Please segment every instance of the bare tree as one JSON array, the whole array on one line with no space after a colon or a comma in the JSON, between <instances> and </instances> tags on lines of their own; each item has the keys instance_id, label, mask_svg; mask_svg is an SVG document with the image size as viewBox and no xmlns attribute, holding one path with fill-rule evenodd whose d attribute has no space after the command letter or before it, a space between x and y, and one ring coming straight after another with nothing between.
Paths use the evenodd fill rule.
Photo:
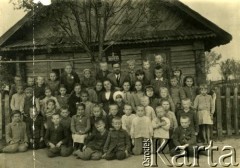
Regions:
<instances>
[{"instance_id":1,"label":"bare tree","mask_svg":"<svg viewBox=\"0 0 240 168\"><path fill-rule=\"evenodd\" d=\"M88 55L90 56L93 61L97 60L101 60L104 53L109 47L115 44L115 42L121 40L121 38L127 35L127 33L136 28L137 23L141 22L146 16L148 0L137 1L139 0L53 0L51 5L46 7L39 4L35 4L30 0L10 0L10 2L14 4L16 9L24 9L28 10L35 11L35 21L39 20L44 19L51 23L53 31L54 32L63 39L69 39L69 41L85 50Z\"/></svg>"},{"instance_id":2,"label":"bare tree","mask_svg":"<svg viewBox=\"0 0 240 168\"><path fill-rule=\"evenodd\" d=\"M220 63L220 74L221 74L224 81L227 82L232 74L232 70L231 65L232 67L232 60L230 59L226 59L228 60L222 61Z\"/></svg>"},{"instance_id":3,"label":"bare tree","mask_svg":"<svg viewBox=\"0 0 240 168\"><path fill-rule=\"evenodd\" d=\"M207 74L211 73L210 69L220 63L219 62L219 61L222 57L222 55L217 53L213 51L209 52L205 52L205 68L206 74Z\"/></svg>"}]
</instances>

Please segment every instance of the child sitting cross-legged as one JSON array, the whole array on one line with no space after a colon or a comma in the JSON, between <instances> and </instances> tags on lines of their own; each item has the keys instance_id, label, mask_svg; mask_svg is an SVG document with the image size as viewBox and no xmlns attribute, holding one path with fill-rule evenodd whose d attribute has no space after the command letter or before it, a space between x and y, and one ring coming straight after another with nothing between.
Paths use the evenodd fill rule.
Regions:
<instances>
[{"instance_id":1,"label":"child sitting cross-legged","mask_svg":"<svg viewBox=\"0 0 240 168\"><path fill-rule=\"evenodd\" d=\"M126 158L127 157L130 150L131 145L130 138L126 131L121 128L122 126L121 118L120 117L116 117L112 119L112 124L114 128L109 133L103 149L104 154L103 154L102 158L104 158L107 160L114 160L112 159L122 160Z\"/></svg>"},{"instance_id":2,"label":"child sitting cross-legged","mask_svg":"<svg viewBox=\"0 0 240 168\"><path fill-rule=\"evenodd\" d=\"M105 123L103 120L99 120L95 122L96 131L92 133L89 137L86 138L84 143L83 152L80 152L80 150L77 154L78 157L83 160L100 160L102 157L103 152L102 150L106 140L108 136L108 132L105 127Z\"/></svg>"},{"instance_id":3,"label":"child sitting cross-legged","mask_svg":"<svg viewBox=\"0 0 240 168\"><path fill-rule=\"evenodd\" d=\"M6 153L10 153L23 152L27 151L28 145L28 140L26 130L26 125L25 123L21 121L21 112L19 111L13 111L12 116L12 122L7 125L6 130L6 138L7 146L2 149L1 152Z\"/></svg>"},{"instance_id":4,"label":"child sitting cross-legged","mask_svg":"<svg viewBox=\"0 0 240 168\"><path fill-rule=\"evenodd\" d=\"M150 118L146 116L145 115L145 110L144 106L140 105L135 109L137 109L136 114L137 116L133 119L132 123L131 132L132 144L133 142L134 147L132 151L134 155L138 155L142 154L143 150L143 141L144 139L148 139L152 137L153 135L153 130Z\"/></svg>"},{"instance_id":5,"label":"child sitting cross-legged","mask_svg":"<svg viewBox=\"0 0 240 168\"><path fill-rule=\"evenodd\" d=\"M61 156L66 157L72 154L72 146L68 146L69 142L70 132L66 129L60 124L60 115L57 113L56 113L52 115L52 124L47 128L45 136L45 143L46 143L48 147L47 152L48 157L52 157Z\"/></svg>"},{"instance_id":6,"label":"child sitting cross-legged","mask_svg":"<svg viewBox=\"0 0 240 168\"><path fill-rule=\"evenodd\" d=\"M30 107L29 112L30 117L26 119L26 127L27 133L29 140L29 148L32 149L37 150L35 149L40 149L45 147L44 138L44 128L43 117L40 115L39 114L36 107Z\"/></svg>"}]
</instances>

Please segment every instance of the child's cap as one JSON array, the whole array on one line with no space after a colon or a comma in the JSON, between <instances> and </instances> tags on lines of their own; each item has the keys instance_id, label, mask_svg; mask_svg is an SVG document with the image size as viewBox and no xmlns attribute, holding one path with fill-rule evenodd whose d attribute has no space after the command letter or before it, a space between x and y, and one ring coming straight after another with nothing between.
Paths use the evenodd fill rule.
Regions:
<instances>
[{"instance_id":1,"label":"child's cap","mask_svg":"<svg viewBox=\"0 0 240 168\"><path fill-rule=\"evenodd\" d=\"M123 99L124 96L122 92L120 91L116 91L115 93L114 91L113 98L115 102L116 100L116 98L119 94Z\"/></svg>"},{"instance_id":2,"label":"child's cap","mask_svg":"<svg viewBox=\"0 0 240 168\"><path fill-rule=\"evenodd\" d=\"M135 60L131 59L132 60L128 60L127 63L129 65L133 65L131 64L135 65Z\"/></svg>"},{"instance_id":3,"label":"child's cap","mask_svg":"<svg viewBox=\"0 0 240 168\"><path fill-rule=\"evenodd\" d=\"M83 72L85 74L87 72L91 73L91 70L89 69L84 69Z\"/></svg>"}]
</instances>

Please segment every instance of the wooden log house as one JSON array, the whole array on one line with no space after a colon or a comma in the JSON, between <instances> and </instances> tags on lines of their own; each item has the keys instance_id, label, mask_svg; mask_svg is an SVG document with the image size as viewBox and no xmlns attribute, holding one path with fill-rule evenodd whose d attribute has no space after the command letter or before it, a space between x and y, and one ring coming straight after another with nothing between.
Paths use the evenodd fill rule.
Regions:
<instances>
[{"instance_id":1,"label":"wooden log house","mask_svg":"<svg viewBox=\"0 0 240 168\"><path fill-rule=\"evenodd\" d=\"M126 65L126 61L130 59L135 59L137 63L139 69L142 63L142 59L147 58L153 61L154 55L158 54L162 54L167 64L171 67L180 67L185 75L193 75L198 82L206 80L205 68L204 64L205 60L204 52L210 50L214 47L227 44L231 41L232 37L231 35L178 0L165 0L163 5L159 6L159 10L162 14L157 16L158 26L153 26L149 24L143 27L139 24L136 29L132 30L119 40L114 43L105 54L105 59L109 60L117 53L121 60L124 68ZM94 65L91 60L81 48L77 48L74 44L66 42L55 37L50 27L49 23L41 22L34 27L34 32L32 26L33 15L29 13L7 31L0 39L0 55L9 57L14 60L26 61L23 63L16 63L16 73L25 76L39 75L47 77L49 72L54 71L60 74L68 61L72 62L76 72L81 75L83 69L88 68L94 69ZM113 37L121 33L121 24L125 16L124 14L115 16L118 17L118 24L112 27L105 39L106 44L112 41ZM37 62L37 60L50 60L48 61ZM34 64L30 61L34 59L36 61ZM33 34L34 34L34 44L33 46Z\"/></svg>"}]
</instances>

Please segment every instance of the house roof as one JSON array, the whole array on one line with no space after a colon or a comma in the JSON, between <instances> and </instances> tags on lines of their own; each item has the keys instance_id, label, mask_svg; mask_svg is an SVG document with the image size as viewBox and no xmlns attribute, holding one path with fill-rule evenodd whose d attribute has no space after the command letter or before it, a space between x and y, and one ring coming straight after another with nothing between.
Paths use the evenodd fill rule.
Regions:
<instances>
[{"instance_id":1,"label":"house roof","mask_svg":"<svg viewBox=\"0 0 240 168\"><path fill-rule=\"evenodd\" d=\"M118 24L123 23L126 16L123 12L116 15L113 19L117 19L118 23L113 26L109 29L105 39L105 43L110 43L114 40L114 44L128 44L160 42L172 41L189 40L205 40L205 46L207 50L212 48L216 46L223 45L228 43L232 40L232 36L228 33L184 4L177 0L164 0L166 6L160 8L164 13L161 19L163 20L161 24L156 28L150 26L145 24L147 22L139 22L136 28L126 33L125 32L128 27L123 24ZM19 21L4 34L0 39L0 51L24 50L28 50L33 48L33 43L32 36L25 38L27 30L32 31L28 26L32 26L31 21L33 16L31 12L29 12ZM44 49L50 47L71 47L77 45L76 43L72 42L72 40L63 39L59 37L54 38L49 35L47 30L45 31L39 31L40 36L36 36L34 43L35 47L39 49ZM173 11L168 12L170 8ZM135 13L133 12L130 14L135 15Z\"/></svg>"}]
</instances>

